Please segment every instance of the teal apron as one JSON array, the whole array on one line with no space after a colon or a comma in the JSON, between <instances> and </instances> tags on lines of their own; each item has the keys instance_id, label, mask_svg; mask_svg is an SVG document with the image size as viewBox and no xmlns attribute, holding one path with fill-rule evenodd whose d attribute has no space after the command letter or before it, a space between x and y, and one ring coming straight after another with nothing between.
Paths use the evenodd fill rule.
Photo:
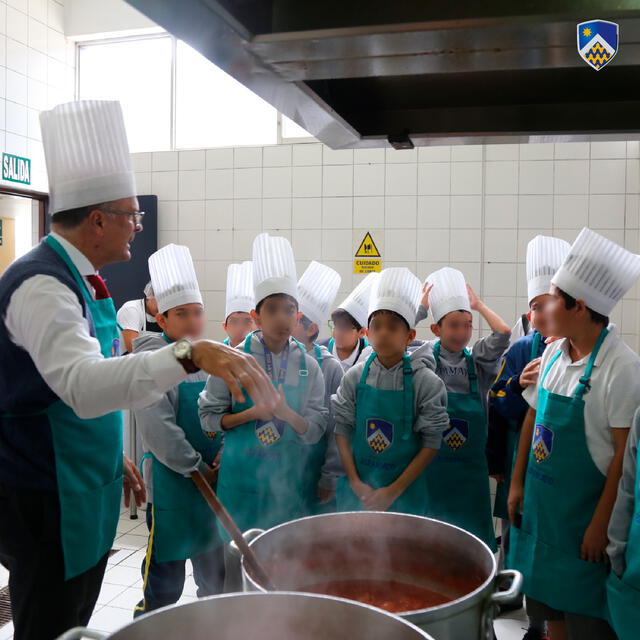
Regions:
<instances>
[{"instance_id":1,"label":"teal apron","mask_svg":"<svg viewBox=\"0 0 640 640\"><path fill-rule=\"evenodd\" d=\"M230 339L228 336L224 339L223 344L224 344L228 346L230 345Z\"/></svg>"},{"instance_id":2,"label":"teal apron","mask_svg":"<svg viewBox=\"0 0 640 640\"><path fill-rule=\"evenodd\" d=\"M119 410L97 418L81 419L60 399L45 409L51 427L56 465L57 482L61 514L61 532L66 580L90 570L111 549L119 517L123 478L123 452L122 415ZM66 264L82 292L95 329L95 336L100 344L102 355L106 358L119 355L119 333L116 320L116 312L111 298L94 300L82 278L63 247L55 238L47 235L46 242Z\"/></svg>"},{"instance_id":3,"label":"teal apron","mask_svg":"<svg viewBox=\"0 0 640 640\"><path fill-rule=\"evenodd\" d=\"M400 476L423 447L421 435L413 430L414 414L414 401L411 360L408 354L403 355L403 390L380 390L366 383L370 367L377 354L373 352L366 363L356 391L356 419L352 442L352 450L357 472L362 482L376 489L390 485ZM391 511L419 515L424 515L424 474L421 474L387 510ZM337 494L337 511L363 510L362 503L352 490L347 477L342 476L338 481Z\"/></svg>"},{"instance_id":4,"label":"teal apron","mask_svg":"<svg viewBox=\"0 0 640 640\"><path fill-rule=\"evenodd\" d=\"M509 420L506 436L505 467L504 480L497 484L494 511L494 516L505 520L509 519L507 503L512 473L518 446L520 432L522 425L521 421L513 420ZM529 362L535 359L538 355L541 339L540 333L536 332L533 337Z\"/></svg>"},{"instance_id":5,"label":"teal apron","mask_svg":"<svg viewBox=\"0 0 640 640\"><path fill-rule=\"evenodd\" d=\"M427 501L426 515L460 527L474 534L486 543L493 552L497 550L492 514L488 467L486 456L487 432L486 413L477 389L477 378L471 354L466 348L464 352L469 378L469 393L448 392L447 410L450 420L449 426L444 431L440 450L425 472ZM438 367L440 359L440 340L434 344L433 353Z\"/></svg>"},{"instance_id":6,"label":"teal apron","mask_svg":"<svg viewBox=\"0 0 640 640\"><path fill-rule=\"evenodd\" d=\"M637 640L640 633L640 457L637 457L634 511L630 527L625 554L626 567L621 579L612 571L609 576L607 587L609 609L614 629L620 640Z\"/></svg>"},{"instance_id":7,"label":"teal apron","mask_svg":"<svg viewBox=\"0 0 640 640\"><path fill-rule=\"evenodd\" d=\"M153 549L158 562L181 560L194 558L219 546L221 541L217 533L217 519L191 479L173 471L163 464L151 453L147 453L143 458L151 458L153 481ZM175 422L185 433L187 441L201 455L204 462L211 467L221 446L223 436L212 433L210 438L202 429L198 412L198 398L205 385L206 380L194 382L184 381L178 385L178 409ZM167 342L171 342L163 332L163 337Z\"/></svg>"},{"instance_id":8,"label":"teal apron","mask_svg":"<svg viewBox=\"0 0 640 640\"><path fill-rule=\"evenodd\" d=\"M309 488L304 482L304 468L309 445L305 444L290 425L275 419L269 422L253 421L224 431L224 444L218 479L218 496L242 531L252 528L267 529L287 521L306 515L310 501ZM306 355L304 347L296 343L302 355L297 387L285 384L290 345L285 346L287 353L283 353L279 375L265 366L276 388L282 384L288 406L298 413L302 411L307 382ZM245 391L247 401L233 404L232 413L239 413L253 406L253 402ZM244 349L245 353L251 354L251 338L255 333L251 333L245 338ZM225 541L230 540L223 528L219 527L221 535ZM265 346L265 362L273 361Z\"/></svg>"},{"instance_id":9,"label":"teal apron","mask_svg":"<svg viewBox=\"0 0 640 640\"><path fill-rule=\"evenodd\" d=\"M309 458L305 470L305 482L308 487L307 494L310 498L309 511L309 515L315 515L335 512L335 498L324 504L319 503L317 496L318 485L320 480L322 469L326 459L329 438L331 434L325 433L318 443L309 446ZM322 352L318 344L314 343L313 348L315 358L321 370L323 369L323 363Z\"/></svg>"},{"instance_id":10,"label":"teal apron","mask_svg":"<svg viewBox=\"0 0 640 640\"><path fill-rule=\"evenodd\" d=\"M595 360L608 331L603 329L572 397L548 392L543 386L544 381L561 353L559 349L549 363L539 383L537 411L526 476L521 527L511 527L508 566L521 572L524 578L523 591L527 596L560 611L607 619L606 593L607 563L590 563L580 558L581 543L602 493L606 479L593 462L586 442L583 395L590 386L590 377Z\"/></svg>"}]
</instances>

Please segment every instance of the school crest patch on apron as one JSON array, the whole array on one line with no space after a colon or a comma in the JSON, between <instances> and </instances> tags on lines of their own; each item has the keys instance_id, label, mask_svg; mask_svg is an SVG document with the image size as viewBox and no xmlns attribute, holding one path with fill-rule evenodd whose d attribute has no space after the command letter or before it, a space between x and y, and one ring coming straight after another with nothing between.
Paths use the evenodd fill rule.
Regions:
<instances>
[{"instance_id":1,"label":"school crest patch on apron","mask_svg":"<svg viewBox=\"0 0 640 640\"><path fill-rule=\"evenodd\" d=\"M536 462L539 463L549 458L552 452L554 434L552 430L541 424L535 425L534 436L532 443L532 450L533 456Z\"/></svg>"},{"instance_id":2,"label":"school crest patch on apron","mask_svg":"<svg viewBox=\"0 0 640 640\"><path fill-rule=\"evenodd\" d=\"M469 423L465 420L452 418L447 428L443 433L443 442L453 450L458 450L466 443L469 433Z\"/></svg>"},{"instance_id":3,"label":"school crest patch on apron","mask_svg":"<svg viewBox=\"0 0 640 640\"><path fill-rule=\"evenodd\" d=\"M257 419L255 429L256 436L263 446L267 447L277 442L281 437L284 430L284 423L279 423L279 421L273 421L265 422Z\"/></svg>"},{"instance_id":4,"label":"school crest patch on apron","mask_svg":"<svg viewBox=\"0 0 640 640\"><path fill-rule=\"evenodd\" d=\"M369 419L367 422L367 428L366 432L367 436L367 442L372 450L378 455L390 447L393 441L394 424L380 419Z\"/></svg>"}]
</instances>

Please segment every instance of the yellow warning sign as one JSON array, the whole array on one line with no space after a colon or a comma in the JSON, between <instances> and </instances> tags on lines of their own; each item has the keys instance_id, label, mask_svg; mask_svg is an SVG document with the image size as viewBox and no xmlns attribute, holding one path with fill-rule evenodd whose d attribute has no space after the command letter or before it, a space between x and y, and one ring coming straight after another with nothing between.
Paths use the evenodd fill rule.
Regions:
<instances>
[{"instance_id":1,"label":"yellow warning sign","mask_svg":"<svg viewBox=\"0 0 640 640\"><path fill-rule=\"evenodd\" d=\"M365 274L381 271L382 259L381 255L376 245L370 232L367 231L355 254L353 269L355 274Z\"/></svg>"},{"instance_id":2,"label":"yellow warning sign","mask_svg":"<svg viewBox=\"0 0 640 640\"><path fill-rule=\"evenodd\" d=\"M380 258L381 256L370 233L367 232L358 249L356 252L355 257L375 257Z\"/></svg>"}]
</instances>

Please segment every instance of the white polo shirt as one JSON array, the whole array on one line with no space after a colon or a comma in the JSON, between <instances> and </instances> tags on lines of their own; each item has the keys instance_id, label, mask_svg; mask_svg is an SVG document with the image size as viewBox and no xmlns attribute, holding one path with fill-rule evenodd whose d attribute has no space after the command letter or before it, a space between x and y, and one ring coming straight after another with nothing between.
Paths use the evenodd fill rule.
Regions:
<instances>
[{"instance_id":1,"label":"white polo shirt","mask_svg":"<svg viewBox=\"0 0 640 640\"><path fill-rule=\"evenodd\" d=\"M583 397L585 404L585 429L588 449L598 469L606 475L614 452L611 428L630 428L635 411L640 405L640 357L620 339L614 325L609 325L609 332L602 345L595 361L591 377L591 390L587 390ZM538 383L525 389L522 395L532 408L537 406L539 381L551 360L560 349L561 355L555 362L545 378L544 388L553 393L565 396L573 395L587 364L589 356L575 362L571 361L568 339L563 339L550 344L545 350L542 358Z\"/></svg>"}]
</instances>

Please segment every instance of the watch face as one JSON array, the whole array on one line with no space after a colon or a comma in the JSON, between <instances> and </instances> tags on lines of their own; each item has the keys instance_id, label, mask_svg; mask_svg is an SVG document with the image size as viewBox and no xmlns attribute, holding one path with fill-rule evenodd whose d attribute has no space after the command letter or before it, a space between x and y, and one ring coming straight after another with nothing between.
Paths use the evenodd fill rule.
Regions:
<instances>
[{"instance_id":1,"label":"watch face","mask_svg":"<svg viewBox=\"0 0 640 640\"><path fill-rule=\"evenodd\" d=\"M177 342L174 349L175 356L180 359L187 358L190 353L190 348L191 346L189 342L185 340Z\"/></svg>"}]
</instances>

